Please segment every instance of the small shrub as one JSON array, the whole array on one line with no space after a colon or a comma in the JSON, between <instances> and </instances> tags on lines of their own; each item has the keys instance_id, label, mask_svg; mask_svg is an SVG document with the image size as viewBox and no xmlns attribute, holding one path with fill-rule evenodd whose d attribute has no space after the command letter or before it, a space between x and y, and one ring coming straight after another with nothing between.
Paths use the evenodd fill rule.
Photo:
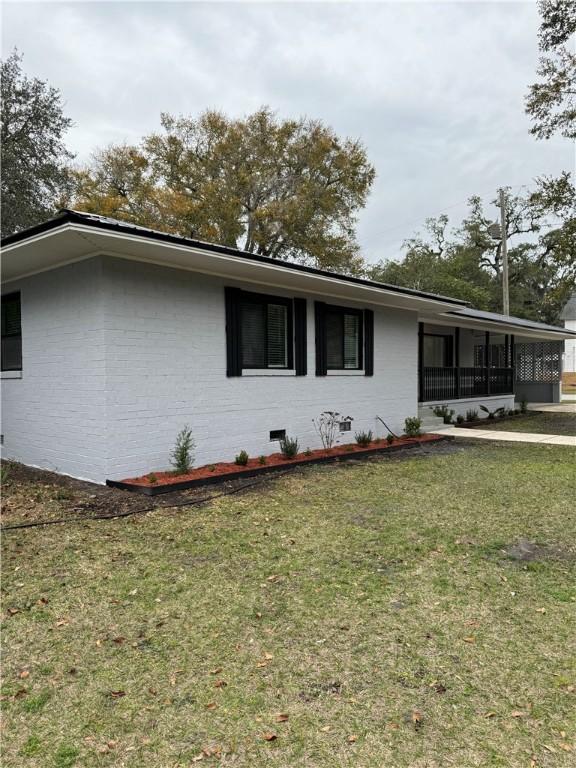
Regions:
<instances>
[{"instance_id":1,"label":"small shrub","mask_svg":"<svg viewBox=\"0 0 576 768\"><path fill-rule=\"evenodd\" d=\"M347 444L343 447L346 452L350 452L350 453L354 451L354 446L351 444Z\"/></svg>"},{"instance_id":2,"label":"small shrub","mask_svg":"<svg viewBox=\"0 0 576 768\"><path fill-rule=\"evenodd\" d=\"M459 414L456 418L456 422L457 424L461 424L464 423L465 420L463 415Z\"/></svg>"},{"instance_id":3,"label":"small shrub","mask_svg":"<svg viewBox=\"0 0 576 768\"><path fill-rule=\"evenodd\" d=\"M266 456L262 455L260 455L258 459L259 466L260 465L265 465L267 460L266 461Z\"/></svg>"},{"instance_id":4,"label":"small shrub","mask_svg":"<svg viewBox=\"0 0 576 768\"><path fill-rule=\"evenodd\" d=\"M175 470L175 474L185 474L189 472L193 464L195 442L194 442L191 429L186 425L177 435L175 446L171 455L171 462Z\"/></svg>"},{"instance_id":5,"label":"small shrub","mask_svg":"<svg viewBox=\"0 0 576 768\"><path fill-rule=\"evenodd\" d=\"M520 409L516 409L516 407L513 411L513 415L515 415L516 416L521 414L521 413Z\"/></svg>"},{"instance_id":6,"label":"small shrub","mask_svg":"<svg viewBox=\"0 0 576 768\"><path fill-rule=\"evenodd\" d=\"M152 472L147 475L148 482L151 484L156 484L158 481L158 479L155 473Z\"/></svg>"},{"instance_id":7,"label":"small shrub","mask_svg":"<svg viewBox=\"0 0 576 768\"><path fill-rule=\"evenodd\" d=\"M280 440L280 449L283 456L288 459L292 459L296 456L298 452L299 446L297 438L291 438L287 436Z\"/></svg>"},{"instance_id":8,"label":"small shrub","mask_svg":"<svg viewBox=\"0 0 576 768\"><path fill-rule=\"evenodd\" d=\"M319 435L324 449L330 449L334 444L340 431L340 422L351 422L353 419L349 416L343 417L340 413L333 411L325 411L317 418L312 419L314 427Z\"/></svg>"},{"instance_id":9,"label":"small shrub","mask_svg":"<svg viewBox=\"0 0 576 768\"><path fill-rule=\"evenodd\" d=\"M216 465L212 464L208 466L208 469L210 472L214 472L216 469Z\"/></svg>"},{"instance_id":10,"label":"small shrub","mask_svg":"<svg viewBox=\"0 0 576 768\"><path fill-rule=\"evenodd\" d=\"M445 424L451 424L455 411L451 409L450 410L446 404L441 406L437 406L433 408L434 415L438 417L442 417Z\"/></svg>"},{"instance_id":11,"label":"small shrub","mask_svg":"<svg viewBox=\"0 0 576 768\"><path fill-rule=\"evenodd\" d=\"M371 430L366 432L362 431L355 433L355 439L357 444L362 447L367 447L373 440L373 434Z\"/></svg>"},{"instance_id":12,"label":"small shrub","mask_svg":"<svg viewBox=\"0 0 576 768\"><path fill-rule=\"evenodd\" d=\"M246 466L248 462L249 458L249 454L244 450L241 450L239 454L235 457L235 464L241 466Z\"/></svg>"},{"instance_id":13,"label":"small shrub","mask_svg":"<svg viewBox=\"0 0 576 768\"><path fill-rule=\"evenodd\" d=\"M388 433L386 437L386 441L388 445L391 445L394 441L394 435L393 435L390 433Z\"/></svg>"},{"instance_id":14,"label":"small shrub","mask_svg":"<svg viewBox=\"0 0 576 768\"><path fill-rule=\"evenodd\" d=\"M487 418L492 420L503 415L505 411L505 407L500 407L494 410L495 411L491 411L485 406L481 404L480 408L483 412L487 413Z\"/></svg>"},{"instance_id":15,"label":"small shrub","mask_svg":"<svg viewBox=\"0 0 576 768\"><path fill-rule=\"evenodd\" d=\"M415 437L421 435L421 419L417 417L407 417L405 420L405 427L404 431L407 436L411 437Z\"/></svg>"},{"instance_id":16,"label":"small shrub","mask_svg":"<svg viewBox=\"0 0 576 768\"><path fill-rule=\"evenodd\" d=\"M522 414L526 414L528 410L528 404L527 399L523 398L520 404L520 413Z\"/></svg>"},{"instance_id":17,"label":"small shrub","mask_svg":"<svg viewBox=\"0 0 576 768\"><path fill-rule=\"evenodd\" d=\"M310 447L307 447L305 451L304 450L304 455L307 456L311 456L312 454L312 449L311 451Z\"/></svg>"},{"instance_id":18,"label":"small shrub","mask_svg":"<svg viewBox=\"0 0 576 768\"><path fill-rule=\"evenodd\" d=\"M466 415L465 418L467 422L473 422L478 420L479 416L478 411L475 409L470 409L466 411Z\"/></svg>"}]
</instances>

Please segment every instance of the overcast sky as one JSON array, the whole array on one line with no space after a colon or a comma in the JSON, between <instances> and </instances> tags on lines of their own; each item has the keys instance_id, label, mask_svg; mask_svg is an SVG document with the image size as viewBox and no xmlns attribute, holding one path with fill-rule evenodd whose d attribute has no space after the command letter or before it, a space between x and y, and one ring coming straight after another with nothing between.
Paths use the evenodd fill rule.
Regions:
<instances>
[{"instance_id":1,"label":"overcast sky","mask_svg":"<svg viewBox=\"0 0 576 768\"><path fill-rule=\"evenodd\" d=\"M574 149L568 140L535 141L522 107L528 84L536 79L538 18L535 3L501 2L264 3L122 2L29 3L22 1L3 5L2 45L4 58L15 45L24 55L24 71L47 80L62 91L68 115L75 121L67 141L80 160L87 159L94 148L113 142L135 142L143 134L158 128L160 112L196 114L210 106L239 117L267 103L282 116L306 115L322 119L342 135L361 138L378 173L367 207L359 217L358 234L365 256L371 260L398 256L402 240L416 232L426 217L445 212L457 223L465 212L465 199L476 192L488 201L500 185L528 185L536 175L574 169Z\"/></svg>"}]
</instances>

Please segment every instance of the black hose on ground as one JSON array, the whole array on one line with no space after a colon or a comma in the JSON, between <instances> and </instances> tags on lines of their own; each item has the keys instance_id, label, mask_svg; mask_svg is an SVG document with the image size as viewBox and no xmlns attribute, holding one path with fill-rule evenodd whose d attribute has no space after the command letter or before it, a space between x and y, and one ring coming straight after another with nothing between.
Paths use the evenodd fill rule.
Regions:
<instances>
[{"instance_id":1,"label":"black hose on ground","mask_svg":"<svg viewBox=\"0 0 576 768\"><path fill-rule=\"evenodd\" d=\"M262 484L267 480L277 478L287 473L278 473L273 476L269 476L252 481L241 486L197 499L190 499L168 504L153 504L141 508L109 514L99 514L91 516L71 518L63 518L52 520L43 520L7 525L0 527L0 533L11 530L23 529L57 524L117 519L139 514L144 514L155 510L176 508L186 506L193 506L208 502L220 497L229 496Z\"/></svg>"}]
</instances>

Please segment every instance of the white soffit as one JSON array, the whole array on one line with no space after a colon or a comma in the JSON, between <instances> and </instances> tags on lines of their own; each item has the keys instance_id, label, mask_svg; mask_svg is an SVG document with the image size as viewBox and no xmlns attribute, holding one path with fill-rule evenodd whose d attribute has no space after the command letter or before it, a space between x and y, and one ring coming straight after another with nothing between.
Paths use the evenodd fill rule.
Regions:
<instances>
[{"instance_id":1,"label":"white soffit","mask_svg":"<svg viewBox=\"0 0 576 768\"><path fill-rule=\"evenodd\" d=\"M285 267L280 263L265 263L185 245L168 243L127 234L67 223L61 227L9 245L3 249L2 270L2 281L7 282L103 253L117 257L213 275L223 278L346 300L423 312L438 313L460 308L461 304L408 294L368 285L341 280L337 277L315 274Z\"/></svg>"}]
</instances>

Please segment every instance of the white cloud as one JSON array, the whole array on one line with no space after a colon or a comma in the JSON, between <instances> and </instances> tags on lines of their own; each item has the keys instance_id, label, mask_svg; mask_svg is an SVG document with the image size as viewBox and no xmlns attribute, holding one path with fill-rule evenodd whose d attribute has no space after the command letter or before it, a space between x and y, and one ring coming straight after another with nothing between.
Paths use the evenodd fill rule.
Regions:
<instances>
[{"instance_id":1,"label":"white cloud","mask_svg":"<svg viewBox=\"0 0 576 768\"><path fill-rule=\"evenodd\" d=\"M567 141L535 142L522 107L528 84L535 79L538 17L534 3L181 3L9 3L4 5L3 56L15 45L25 54L24 67L29 73L45 78L62 90L68 114L76 121L68 143L84 159L94 147L117 141L136 141L141 135L159 127L159 112L196 113L213 106L239 116L267 102L283 116L306 114L326 120L338 133L362 138L378 174L370 201L359 221L359 236L366 254L373 259L397 255L401 240L411 235L422 220L479 192L489 200L499 184L524 185L536 175L574 167L573 149ZM466 208L463 203L448 210L458 220Z\"/></svg>"}]
</instances>

